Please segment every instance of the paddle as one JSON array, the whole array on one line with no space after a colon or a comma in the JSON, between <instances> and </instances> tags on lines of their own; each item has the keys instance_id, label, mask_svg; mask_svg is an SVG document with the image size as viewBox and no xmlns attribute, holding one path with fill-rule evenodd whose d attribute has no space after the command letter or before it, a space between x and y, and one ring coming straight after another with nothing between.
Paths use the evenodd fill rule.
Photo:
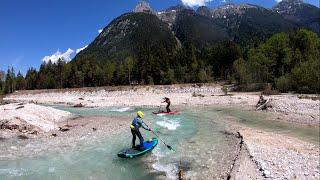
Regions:
<instances>
[{"instance_id":1,"label":"paddle","mask_svg":"<svg viewBox=\"0 0 320 180\"><path fill-rule=\"evenodd\" d=\"M166 144L164 140L162 138L161 139L157 133L156 133L151 129L149 127L146 123L144 123L151 131L157 138L161 140L164 145L170 150L174 151L174 150L170 145Z\"/></svg>"},{"instance_id":2,"label":"paddle","mask_svg":"<svg viewBox=\"0 0 320 180\"><path fill-rule=\"evenodd\" d=\"M165 143L163 139L162 139L152 130L150 131L154 133L153 134L157 136L168 149L174 151L174 149L169 145Z\"/></svg>"}]
</instances>

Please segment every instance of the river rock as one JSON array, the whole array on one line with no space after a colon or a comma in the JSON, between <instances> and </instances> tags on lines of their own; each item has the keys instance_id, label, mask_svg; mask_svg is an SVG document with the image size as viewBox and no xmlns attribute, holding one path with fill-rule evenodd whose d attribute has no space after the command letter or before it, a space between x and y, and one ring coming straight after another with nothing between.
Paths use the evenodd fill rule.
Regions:
<instances>
[{"instance_id":1,"label":"river rock","mask_svg":"<svg viewBox=\"0 0 320 180\"><path fill-rule=\"evenodd\" d=\"M22 135L18 135L18 139L24 140L29 139L29 137L23 134Z\"/></svg>"},{"instance_id":2,"label":"river rock","mask_svg":"<svg viewBox=\"0 0 320 180\"><path fill-rule=\"evenodd\" d=\"M25 107L23 106L19 106L14 109L18 110L16 109L21 109Z\"/></svg>"},{"instance_id":3,"label":"river rock","mask_svg":"<svg viewBox=\"0 0 320 180\"><path fill-rule=\"evenodd\" d=\"M268 177L266 178L270 177L270 173L271 175L270 171L266 170L264 172L265 177Z\"/></svg>"},{"instance_id":4,"label":"river rock","mask_svg":"<svg viewBox=\"0 0 320 180\"><path fill-rule=\"evenodd\" d=\"M83 107L85 106L81 103L79 104L77 104L72 107L79 108Z\"/></svg>"},{"instance_id":5,"label":"river rock","mask_svg":"<svg viewBox=\"0 0 320 180\"><path fill-rule=\"evenodd\" d=\"M64 132L71 130L67 127L59 127L59 130L63 132Z\"/></svg>"}]
</instances>

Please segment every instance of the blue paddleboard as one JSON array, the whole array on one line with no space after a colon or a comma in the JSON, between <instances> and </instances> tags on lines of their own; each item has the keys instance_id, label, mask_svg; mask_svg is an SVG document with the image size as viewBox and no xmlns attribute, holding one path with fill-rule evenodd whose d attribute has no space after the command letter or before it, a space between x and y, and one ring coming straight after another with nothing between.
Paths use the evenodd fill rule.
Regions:
<instances>
[{"instance_id":1,"label":"blue paddleboard","mask_svg":"<svg viewBox=\"0 0 320 180\"><path fill-rule=\"evenodd\" d=\"M149 140L144 142L144 147L143 149L137 148L131 148L120 151L117 155L122 158L133 158L144 155L145 154L151 151L156 147L158 143L158 139L157 138L153 138Z\"/></svg>"}]
</instances>

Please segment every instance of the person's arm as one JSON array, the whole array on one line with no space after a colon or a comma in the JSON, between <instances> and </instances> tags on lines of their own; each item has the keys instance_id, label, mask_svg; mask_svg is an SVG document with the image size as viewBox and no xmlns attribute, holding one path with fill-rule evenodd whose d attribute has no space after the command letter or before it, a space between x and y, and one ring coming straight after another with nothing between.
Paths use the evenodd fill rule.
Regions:
<instances>
[{"instance_id":1,"label":"person's arm","mask_svg":"<svg viewBox=\"0 0 320 180\"><path fill-rule=\"evenodd\" d=\"M151 129L147 127L144 126L146 125L142 125L143 129L148 130L146 131L151 131Z\"/></svg>"},{"instance_id":2,"label":"person's arm","mask_svg":"<svg viewBox=\"0 0 320 180\"><path fill-rule=\"evenodd\" d=\"M139 118L139 123L143 129L150 131L151 131L151 129L147 127L146 126L144 122L140 119Z\"/></svg>"},{"instance_id":3,"label":"person's arm","mask_svg":"<svg viewBox=\"0 0 320 180\"><path fill-rule=\"evenodd\" d=\"M150 131L151 131L151 128L147 127L147 126L142 120L142 126L145 130Z\"/></svg>"},{"instance_id":4,"label":"person's arm","mask_svg":"<svg viewBox=\"0 0 320 180\"><path fill-rule=\"evenodd\" d=\"M167 102L167 99L165 98L162 99L165 100L161 103L163 103Z\"/></svg>"}]
</instances>

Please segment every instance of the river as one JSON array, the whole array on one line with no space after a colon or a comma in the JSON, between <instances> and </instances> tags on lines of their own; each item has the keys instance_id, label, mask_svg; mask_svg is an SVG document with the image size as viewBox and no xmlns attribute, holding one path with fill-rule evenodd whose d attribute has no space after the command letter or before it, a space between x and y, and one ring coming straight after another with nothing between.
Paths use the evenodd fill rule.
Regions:
<instances>
[{"instance_id":1,"label":"river","mask_svg":"<svg viewBox=\"0 0 320 180\"><path fill-rule=\"evenodd\" d=\"M241 123L248 126L286 133L304 138L311 141L317 141L319 130L303 128L280 122L265 122L266 117L263 114L252 111L246 111L236 108L202 107L195 107L179 108L182 110L181 114L174 116L156 116L151 114L154 109L146 108L117 107L103 108L75 108L60 106L53 106L56 108L68 111L78 116L82 116L90 118L90 116L128 116L128 126L136 111L140 110L144 111L146 115L145 122L149 124L160 136L164 140L176 150L171 151L159 141L158 146L150 153L142 157L134 159L122 159L117 157L117 152L131 145L131 135L130 130L117 136L108 136L108 134L98 140L94 139L91 141L85 140L79 144L61 148L61 150L55 151L48 150L34 157L28 157L22 156L16 157L7 157L2 153L0 164L0 179L30 179L34 180L41 179L110 179L114 180L131 179L176 179L178 170L182 170L188 178L197 179L204 177L218 179L225 179L227 175L234 158L237 145L237 139L232 135L225 132L227 124L224 120L227 117L234 117L236 123ZM22 143L18 140L3 141L1 145L18 147L20 153L27 153L22 149L26 146L30 146L29 142ZM154 134L142 130L145 138L153 138ZM47 144L51 142L38 142L35 149L43 144Z\"/></svg>"}]
</instances>

